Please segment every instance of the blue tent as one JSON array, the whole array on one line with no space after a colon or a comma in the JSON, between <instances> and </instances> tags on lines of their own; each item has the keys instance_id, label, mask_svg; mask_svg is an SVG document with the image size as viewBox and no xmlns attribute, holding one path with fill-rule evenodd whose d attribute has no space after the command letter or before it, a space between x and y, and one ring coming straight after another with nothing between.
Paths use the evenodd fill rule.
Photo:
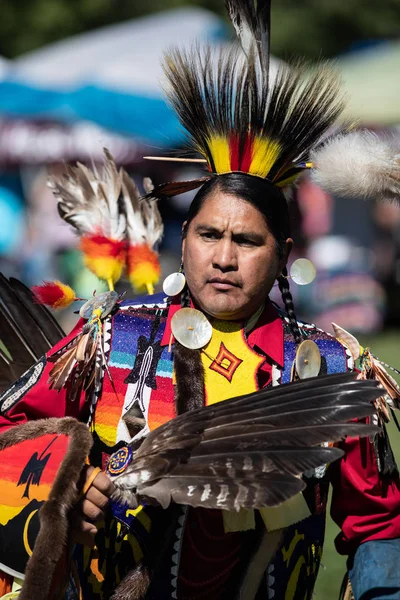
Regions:
<instances>
[{"instance_id":1,"label":"blue tent","mask_svg":"<svg viewBox=\"0 0 400 600\"><path fill-rule=\"evenodd\" d=\"M161 86L163 77L160 61L165 50L172 45L187 46L196 40L207 40L211 43L221 43L227 34L224 22L211 12L197 8L184 8L160 13L96 30L61 41L25 55L9 63L7 68L3 69L0 84L0 116L4 118L45 119L63 122L90 121L114 131L134 137L137 142L152 145L156 148L166 148L177 145L183 137L175 117L165 101Z\"/></svg>"}]
</instances>

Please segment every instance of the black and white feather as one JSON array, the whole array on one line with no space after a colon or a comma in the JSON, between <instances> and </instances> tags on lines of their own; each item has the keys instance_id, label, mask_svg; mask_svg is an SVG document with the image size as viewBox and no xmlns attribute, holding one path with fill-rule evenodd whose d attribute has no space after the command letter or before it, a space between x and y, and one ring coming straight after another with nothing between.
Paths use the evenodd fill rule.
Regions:
<instances>
[{"instance_id":1,"label":"black and white feather","mask_svg":"<svg viewBox=\"0 0 400 600\"><path fill-rule=\"evenodd\" d=\"M143 184L146 196L143 198L135 183L122 168L121 170L122 188L122 201L124 210L126 217L126 234L129 244L133 246L145 243L152 249L161 239L163 234L163 222L158 207L156 199L151 199L151 194L153 187L151 180L144 177Z\"/></svg>"},{"instance_id":2,"label":"black and white feather","mask_svg":"<svg viewBox=\"0 0 400 600\"><path fill-rule=\"evenodd\" d=\"M172 502L188 505L231 510L278 505L304 489L305 485L300 476L303 472L338 459L344 453L336 447L320 447L323 442L336 442L348 436L367 436L377 432L377 428L363 423L348 423L350 419L367 417L375 411L371 404L381 393L375 381L358 381L355 374L348 373L305 380L247 395L183 414L150 433L135 452L131 463L123 474L113 479L117 488L112 499L135 506L142 500L149 502L155 501L165 508Z\"/></svg>"},{"instance_id":3,"label":"black and white feather","mask_svg":"<svg viewBox=\"0 0 400 600\"><path fill-rule=\"evenodd\" d=\"M48 184L55 196L59 199L58 208L60 216L67 222L72 225L79 235L100 235L117 240L122 240L125 234L126 226L125 215L120 206L120 200L122 181L113 158L107 149L104 149L105 155L105 161L101 167L95 167L91 169L78 162L76 166L65 165L65 172L60 176L49 177Z\"/></svg>"},{"instance_id":4,"label":"black and white feather","mask_svg":"<svg viewBox=\"0 0 400 600\"><path fill-rule=\"evenodd\" d=\"M257 53L262 67L268 70L270 53L270 18L271 0L226 0L225 4L231 21L246 57L249 58L254 51Z\"/></svg>"}]
</instances>

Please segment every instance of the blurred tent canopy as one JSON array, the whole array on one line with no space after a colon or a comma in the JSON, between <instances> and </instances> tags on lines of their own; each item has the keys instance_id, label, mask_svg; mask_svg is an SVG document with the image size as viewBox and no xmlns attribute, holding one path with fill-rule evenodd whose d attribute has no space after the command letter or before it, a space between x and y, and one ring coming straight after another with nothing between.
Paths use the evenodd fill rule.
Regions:
<instances>
[{"instance_id":1,"label":"blurred tent canopy","mask_svg":"<svg viewBox=\"0 0 400 600\"><path fill-rule=\"evenodd\" d=\"M176 117L168 105L162 87L163 73L160 61L165 50L172 46L187 47L198 41L206 41L215 46L231 43L235 36L220 17L204 9L191 7L172 10L95 30L60 41L7 62L0 77L0 164L35 164L64 160L84 160L101 158L94 147L97 143L101 155L101 146L107 146L121 165L138 161L144 153L156 153L182 145L184 134ZM279 61L271 59L271 75L275 75Z\"/></svg>"},{"instance_id":2,"label":"blurred tent canopy","mask_svg":"<svg viewBox=\"0 0 400 600\"><path fill-rule=\"evenodd\" d=\"M104 160L103 148L108 148L119 165L131 165L141 161L146 149L143 145L137 144L133 138L121 135L100 127L94 123L86 121L80 121L72 123L63 123L46 120L30 120L18 118L0 119L0 167L5 168L23 165L38 166L45 164L64 161L100 162Z\"/></svg>"},{"instance_id":3,"label":"blurred tent canopy","mask_svg":"<svg viewBox=\"0 0 400 600\"><path fill-rule=\"evenodd\" d=\"M338 59L337 64L342 75L348 98L347 107L343 117L360 120L364 124L376 126L400 125L400 41L394 41L372 46L359 51L350 53Z\"/></svg>"},{"instance_id":4,"label":"blurred tent canopy","mask_svg":"<svg viewBox=\"0 0 400 600\"><path fill-rule=\"evenodd\" d=\"M163 75L160 60L165 50L174 45L185 47L200 39L218 45L233 38L233 32L222 18L207 10L194 6L170 10L86 32L51 44L10 61L0 58L0 164L34 164L62 160L84 160L95 155L94 144L109 147L121 164L136 162L146 151L155 154L181 145L184 138L176 118L166 102L162 89ZM396 40L339 57L337 64L342 74L348 94L348 107L344 116L372 126L400 124L400 81L397 76L400 65L400 43Z\"/></svg>"},{"instance_id":5,"label":"blurred tent canopy","mask_svg":"<svg viewBox=\"0 0 400 600\"><path fill-rule=\"evenodd\" d=\"M160 60L165 49L175 44L184 47L196 40L206 40L212 43L217 43L226 37L226 25L222 19L209 11L197 8L181 8L91 31L50 45L10 61L3 71L0 83L0 116L4 118L45 119L62 122L91 121L102 127L133 137L137 143L150 144L157 147L174 147L182 141L182 134L175 117L165 101L160 83L162 76Z\"/></svg>"}]
</instances>

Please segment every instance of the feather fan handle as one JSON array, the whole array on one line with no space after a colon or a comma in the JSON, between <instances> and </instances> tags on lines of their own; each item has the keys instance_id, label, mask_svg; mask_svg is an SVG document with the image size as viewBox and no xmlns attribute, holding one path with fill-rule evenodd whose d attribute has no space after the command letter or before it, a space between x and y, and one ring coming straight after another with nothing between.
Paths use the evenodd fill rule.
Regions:
<instances>
[{"instance_id":1,"label":"feather fan handle","mask_svg":"<svg viewBox=\"0 0 400 600\"><path fill-rule=\"evenodd\" d=\"M400 145L393 138L380 136L368 130L361 130L335 136L329 139L321 146L313 151L310 158L315 165L311 174L313 181L328 193L345 198L360 197L370 200L394 200L399 202L400 196Z\"/></svg>"},{"instance_id":2,"label":"feather fan handle","mask_svg":"<svg viewBox=\"0 0 400 600\"><path fill-rule=\"evenodd\" d=\"M36 302L43 305L49 306L54 309L62 308L66 308L74 301L82 299L77 297L73 289L69 286L57 280L52 282L48 281L44 281L42 285L34 286L31 288Z\"/></svg>"}]
</instances>

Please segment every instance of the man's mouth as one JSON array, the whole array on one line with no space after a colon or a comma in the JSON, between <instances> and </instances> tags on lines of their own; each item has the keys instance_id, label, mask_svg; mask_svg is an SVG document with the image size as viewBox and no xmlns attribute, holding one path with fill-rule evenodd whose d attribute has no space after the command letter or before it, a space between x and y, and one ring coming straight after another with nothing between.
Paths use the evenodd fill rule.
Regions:
<instances>
[{"instance_id":1,"label":"man's mouth","mask_svg":"<svg viewBox=\"0 0 400 600\"><path fill-rule=\"evenodd\" d=\"M215 277L208 280L208 283L212 285L215 289L222 291L231 289L235 287L239 287L238 283L232 280L224 278Z\"/></svg>"}]
</instances>

